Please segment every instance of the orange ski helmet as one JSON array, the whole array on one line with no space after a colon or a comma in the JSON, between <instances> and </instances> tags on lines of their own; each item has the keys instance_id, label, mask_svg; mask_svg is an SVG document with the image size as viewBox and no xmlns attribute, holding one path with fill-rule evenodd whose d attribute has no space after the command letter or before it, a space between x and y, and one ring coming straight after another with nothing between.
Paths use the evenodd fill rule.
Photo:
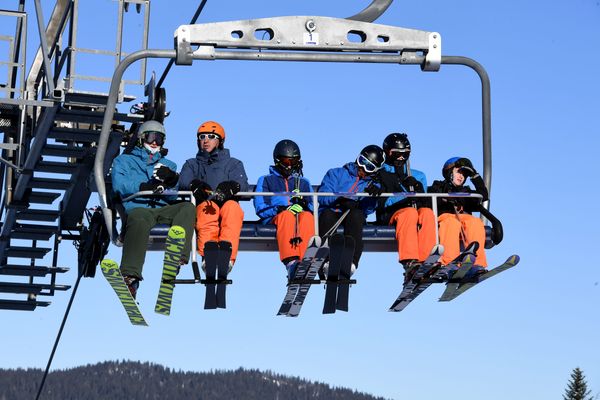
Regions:
<instances>
[{"instance_id":1,"label":"orange ski helmet","mask_svg":"<svg viewBox=\"0 0 600 400\"><path fill-rule=\"evenodd\" d=\"M214 133L220 136L222 143L225 139L225 133L224 129L221 124L218 123L214 121L206 121L200 125L197 131L197 134L204 133Z\"/></svg>"}]
</instances>

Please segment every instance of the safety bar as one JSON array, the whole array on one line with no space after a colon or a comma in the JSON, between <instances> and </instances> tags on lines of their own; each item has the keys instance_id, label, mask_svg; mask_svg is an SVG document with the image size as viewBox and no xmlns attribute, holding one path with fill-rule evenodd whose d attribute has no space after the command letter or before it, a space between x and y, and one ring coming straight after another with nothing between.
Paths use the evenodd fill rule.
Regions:
<instances>
[{"instance_id":1,"label":"safety bar","mask_svg":"<svg viewBox=\"0 0 600 400\"><path fill-rule=\"evenodd\" d=\"M313 207L313 213L318 214L319 205L318 200L319 197L345 197L349 198L356 197L374 197L369 194L362 192L357 193L353 192L238 192L236 197L271 196L293 196L312 197ZM437 201L433 200L439 198L474 198L483 199L482 195L475 193L425 193L403 192L393 192L389 193L382 193L379 197L399 197L403 199L410 198L428 198L432 199L432 205L432 210L436 219L438 218L438 212ZM156 193L151 191L143 191L137 192L123 199L123 202L132 200L138 197L145 196L170 196L177 195L179 196L190 195L192 204L196 205L195 199L191 191L177 191L167 190L160 193ZM315 232L319 232L318 218L314 218L314 224ZM435 231L436 241L439 243L438 227L435 223ZM196 251L195 240L193 250ZM195 254L192 259L195 261Z\"/></svg>"}]
</instances>

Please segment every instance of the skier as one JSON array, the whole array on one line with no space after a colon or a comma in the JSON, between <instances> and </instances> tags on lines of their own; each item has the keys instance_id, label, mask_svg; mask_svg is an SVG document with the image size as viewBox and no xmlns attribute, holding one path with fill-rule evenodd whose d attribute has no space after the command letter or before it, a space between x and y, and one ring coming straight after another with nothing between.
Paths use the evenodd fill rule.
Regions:
<instances>
[{"instance_id":1,"label":"skier","mask_svg":"<svg viewBox=\"0 0 600 400\"><path fill-rule=\"evenodd\" d=\"M312 202L300 196L254 196L254 207L263 224L275 224L277 228L277 240L280 259L286 267L288 274L288 278L292 278L297 263L304 256L309 240L314 234L314 223ZM257 180L256 192L312 192L311 184L302 174L302 163L300 150L297 144L291 140L285 139L278 142L273 151L274 165L269 167L270 174L262 176Z\"/></svg>"},{"instance_id":2,"label":"skier","mask_svg":"<svg viewBox=\"0 0 600 400\"><path fill-rule=\"evenodd\" d=\"M444 246L444 253L440 261L445 265L453 261L460 253L461 238L465 245L475 240L480 244L476 256L476 265L487 268L487 262L484 247L486 237L483 222L478 218L470 214L476 210L480 199L438 198L438 216L440 243ZM483 201L488 200L488 191L482 178L476 171L469 159L461 157L453 157L446 161L441 172L445 181L435 181L428 189L428 193L477 193L483 196ZM465 184L468 177L475 187L475 190Z\"/></svg>"},{"instance_id":3,"label":"skier","mask_svg":"<svg viewBox=\"0 0 600 400\"><path fill-rule=\"evenodd\" d=\"M187 264L189 257L194 219L194 206L188 202L173 203L177 196L144 196L127 201L123 204L127 212L123 249L120 268L125 282L135 299L140 281L143 280L142 272L150 229L158 223L166 223L170 225L179 225L185 229L186 237L181 264ZM158 195L166 189L177 187L179 175L175 172L177 168L176 164L162 155L167 153L163 147L166 137L165 127L157 121L146 121L140 126L135 147L127 154L123 154L114 159L112 166L112 188L122 199L139 191L152 191Z\"/></svg>"},{"instance_id":4,"label":"skier","mask_svg":"<svg viewBox=\"0 0 600 400\"><path fill-rule=\"evenodd\" d=\"M412 272L427 258L436 243L435 230L435 217L432 210L421 200L408 199L400 197L379 198L377 213L377 222L382 225L386 224L395 225L399 259L405 270L405 277L409 278ZM409 160L411 149L410 141L405 133L391 133L383 140L383 149L386 155L386 159L382 169L379 173L379 178L384 192L409 192L424 193L427 183L425 174L421 171L410 168Z\"/></svg>"},{"instance_id":5,"label":"skier","mask_svg":"<svg viewBox=\"0 0 600 400\"><path fill-rule=\"evenodd\" d=\"M229 272L234 265L238 249L244 214L235 197L239 191L248 191L248 185L247 178L242 161L231 157L228 149L223 147L226 137L224 129L219 123L212 121L206 121L200 125L197 131L197 140L198 152L195 158L188 159L182 168L179 184L181 190L192 190L197 203L196 212L196 224L198 252L204 257L204 244L209 241L223 241L230 242L232 251L229 266Z\"/></svg>"},{"instance_id":6,"label":"skier","mask_svg":"<svg viewBox=\"0 0 600 400\"><path fill-rule=\"evenodd\" d=\"M362 149L354 162L348 163L341 167L328 170L322 181L319 192L339 192L350 193L365 192L373 196L378 196L383 192L376 180L376 174L383 166L385 159L385 155L382 149L376 145L369 145ZM359 197L351 198L347 197L321 196L319 200L319 235L324 236L336 223L346 210L350 210L342 224L344 228L344 235L348 235L353 237L355 244L351 273L353 274L357 268L363 249L362 231L367 216L376 211L377 200L371 197ZM323 275L327 275L325 270Z\"/></svg>"}]
</instances>

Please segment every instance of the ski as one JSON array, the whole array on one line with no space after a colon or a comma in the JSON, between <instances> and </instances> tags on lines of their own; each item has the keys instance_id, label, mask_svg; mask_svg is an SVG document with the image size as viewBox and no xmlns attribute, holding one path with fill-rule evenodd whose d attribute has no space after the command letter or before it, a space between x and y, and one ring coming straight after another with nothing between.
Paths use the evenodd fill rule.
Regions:
<instances>
[{"instance_id":1,"label":"ski","mask_svg":"<svg viewBox=\"0 0 600 400\"><path fill-rule=\"evenodd\" d=\"M459 288L460 282L467 274L474 265L476 258L476 252L479 246L478 242L472 242L467 248L459 257L458 262L454 265L458 264L458 268L451 277L450 277L445 290L439 300L440 301L450 301L455 291ZM449 274L453 270L449 268Z\"/></svg>"},{"instance_id":2,"label":"ski","mask_svg":"<svg viewBox=\"0 0 600 400\"><path fill-rule=\"evenodd\" d=\"M217 309L217 300L215 288L217 270L218 266L219 247L219 243L215 241L209 241L205 243L204 252L204 256L206 280L206 288L204 309Z\"/></svg>"},{"instance_id":3,"label":"ski","mask_svg":"<svg viewBox=\"0 0 600 400\"><path fill-rule=\"evenodd\" d=\"M323 310L323 314L328 314L335 313L336 309L336 301L338 289L338 282L341 268L344 249L345 239L342 234L333 234L329 240L329 264L327 276L326 290Z\"/></svg>"},{"instance_id":4,"label":"ski","mask_svg":"<svg viewBox=\"0 0 600 400\"><path fill-rule=\"evenodd\" d=\"M340 282L338 284L338 289L336 305L336 310L348 311L350 281L352 270L351 272L355 246L354 238L350 236L345 236L345 240L341 262L341 268L339 275Z\"/></svg>"},{"instance_id":5,"label":"ski","mask_svg":"<svg viewBox=\"0 0 600 400\"><path fill-rule=\"evenodd\" d=\"M415 290L421 286L425 286L421 284L421 280L425 277L432 274L432 272L440 267L439 260L443 253L444 249L442 245L438 244L433 247L432 250L427 258L418 268L414 275L404 286L401 292L389 309L389 311L397 312L401 311L412 301L430 285L427 285L418 292Z\"/></svg>"},{"instance_id":6,"label":"ski","mask_svg":"<svg viewBox=\"0 0 600 400\"><path fill-rule=\"evenodd\" d=\"M185 241L185 231L181 226L173 225L169 230L166 238L163 264L163 268L160 287L155 307L155 312L164 315L170 315L173 293L175 285L173 281L176 277L180 266L180 262Z\"/></svg>"},{"instance_id":7,"label":"ski","mask_svg":"<svg viewBox=\"0 0 600 400\"><path fill-rule=\"evenodd\" d=\"M101 263L101 269L106 279L117 295L127 314L132 325L148 326L136 302L124 281L119 268L118 264L114 261L105 258Z\"/></svg>"},{"instance_id":8,"label":"ski","mask_svg":"<svg viewBox=\"0 0 600 400\"><path fill-rule=\"evenodd\" d=\"M297 293L287 314L290 317L296 317L298 316L311 286L315 283L320 283L320 281L315 281L315 277L329 255L329 248L327 242L317 249L317 251L309 266L304 279L298 289Z\"/></svg>"},{"instance_id":9,"label":"ski","mask_svg":"<svg viewBox=\"0 0 600 400\"><path fill-rule=\"evenodd\" d=\"M278 312L277 315L287 315L291 307L292 303L298 292L300 285L294 282L304 278L308 269L320 246L321 240L318 236L311 237L311 239L303 258L298 264L294 273L295 276L289 277L286 294Z\"/></svg>"},{"instance_id":10,"label":"ski","mask_svg":"<svg viewBox=\"0 0 600 400\"><path fill-rule=\"evenodd\" d=\"M463 279L463 282L459 283L458 287L445 301L449 301L454 299L468 290L480 283L490 278L515 266L519 263L520 259L519 255L512 255L502 264L480 275L471 278L475 281L469 282L470 278Z\"/></svg>"},{"instance_id":11,"label":"ski","mask_svg":"<svg viewBox=\"0 0 600 400\"><path fill-rule=\"evenodd\" d=\"M229 264L232 251L232 247L230 242L226 241L220 241L219 244L219 252L217 260L217 276L218 280L216 294L216 298L217 308L226 308L226 293L227 277L229 270Z\"/></svg>"}]
</instances>

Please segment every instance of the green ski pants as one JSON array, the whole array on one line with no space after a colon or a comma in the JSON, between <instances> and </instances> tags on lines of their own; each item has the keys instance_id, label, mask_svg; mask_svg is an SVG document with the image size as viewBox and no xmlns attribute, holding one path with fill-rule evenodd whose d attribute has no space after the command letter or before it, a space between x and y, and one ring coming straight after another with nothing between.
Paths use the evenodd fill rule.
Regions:
<instances>
[{"instance_id":1,"label":"green ski pants","mask_svg":"<svg viewBox=\"0 0 600 400\"><path fill-rule=\"evenodd\" d=\"M128 213L121 263L121 272L123 276L132 276L142 279L142 271L147 249L147 245L150 231L156 224L178 225L184 228L186 233L185 244L182 254L182 258L189 260L189 256L191 248L191 241L194 229L195 221L195 208L193 204L189 202L176 203L178 204L169 205L159 208L135 208Z\"/></svg>"}]
</instances>

